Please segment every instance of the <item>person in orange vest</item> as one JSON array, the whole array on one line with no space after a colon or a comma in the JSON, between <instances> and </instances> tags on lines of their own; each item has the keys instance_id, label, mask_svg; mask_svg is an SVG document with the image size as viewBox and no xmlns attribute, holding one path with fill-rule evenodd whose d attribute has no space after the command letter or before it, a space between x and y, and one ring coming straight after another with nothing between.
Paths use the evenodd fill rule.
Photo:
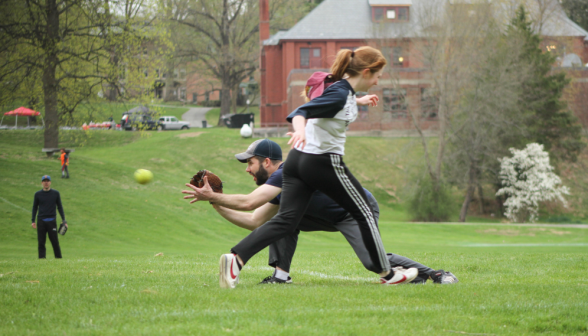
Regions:
<instances>
[{"instance_id":1,"label":"person in orange vest","mask_svg":"<svg viewBox=\"0 0 588 336\"><path fill-rule=\"evenodd\" d=\"M61 166L62 178L69 178L68 166L69 164L69 155L65 150L65 148L61 148L61 158L60 156L61 162Z\"/></svg>"}]
</instances>

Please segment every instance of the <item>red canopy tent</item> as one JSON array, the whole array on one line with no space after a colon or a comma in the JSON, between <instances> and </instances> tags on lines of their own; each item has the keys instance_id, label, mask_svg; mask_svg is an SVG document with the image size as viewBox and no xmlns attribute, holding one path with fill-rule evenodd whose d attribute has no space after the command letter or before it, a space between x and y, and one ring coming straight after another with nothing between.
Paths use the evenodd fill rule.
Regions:
<instances>
[{"instance_id":1,"label":"red canopy tent","mask_svg":"<svg viewBox=\"0 0 588 336\"><path fill-rule=\"evenodd\" d=\"M16 116L15 129L17 124L18 118L18 116L27 116L27 117L40 115L40 112L35 111L31 109L23 107L20 107L16 109L15 110L4 113L4 116ZM3 120L3 116L1 121L0 119L0 126ZM27 125L28 123L28 117L27 119Z\"/></svg>"}]
</instances>

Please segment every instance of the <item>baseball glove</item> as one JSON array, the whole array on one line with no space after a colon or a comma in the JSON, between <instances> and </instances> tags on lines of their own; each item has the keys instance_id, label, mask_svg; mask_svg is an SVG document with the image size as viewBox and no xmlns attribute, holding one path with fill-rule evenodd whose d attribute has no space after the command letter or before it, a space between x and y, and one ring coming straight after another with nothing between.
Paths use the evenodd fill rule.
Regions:
<instances>
[{"instance_id":1,"label":"baseball glove","mask_svg":"<svg viewBox=\"0 0 588 336\"><path fill-rule=\"evenodd\" d=\"M64 234L66 233L68 228L67 227L66 225L65 227L65 223L61 223L59 228L58 233L62 235L66 235Z\"/></svg>"},{"instance_id":2,"label":"baseball glove","mask_svg":"<svg viewBox=\"0 0 588 336\"><path fill-rule=\"evenodd\" d=\"M198 188L202 188L204 185L204 177L206 176L209 184L214 192L223 193L222 188L223 190L223 183L218 176L207 170L201 170L190 180L190 184L191 184Z\"/></svg>"}]
</instances>

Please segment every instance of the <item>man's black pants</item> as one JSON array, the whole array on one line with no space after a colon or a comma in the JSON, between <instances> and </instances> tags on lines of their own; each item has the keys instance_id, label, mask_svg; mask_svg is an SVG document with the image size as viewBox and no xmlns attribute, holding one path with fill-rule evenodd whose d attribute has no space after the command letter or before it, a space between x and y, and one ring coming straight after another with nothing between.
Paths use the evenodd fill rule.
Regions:
<instances>
[{"instance_id":1,"label":"man's black pants","mask_svg":"<svg viewBox=\"0 0 588 336\"><path fill-rule=\"evenodd\" d=\"M325 220L305 215L295 232L273 243L269 247L269 265L275 268L277 267L289 273L292 260L295 252L300 231L307 232L319 231L336 232L341 232L347 240L366 269L373 272L377 272L377 266L373 264L369 254L363 242L362 236L357 221L348 214L344 218L336 222L329 222ZM413 282L425 282L435 270L408 258L397 254L387 253L387 257L391 268L398 266L406 268L417 268L419 273L417 279ZM374 212L374 216L377 222L379 218L379 206L376 200L373 196L368 196L368 200Z\"/></svg>"},{"instance_id":2,"label":"man's black pants","mask_svg":"<svg viewBox=\"0 0 588 336\"><path fill-rule=\"evenodd\" d=\"M45 246L46 240L46 236L48 235L54 251L55 258L62 258L62 256L58 239L57 225L55 220L51 221L43 221L42 219L37 221L38 250L39 258L46 258L46 250Z\"/></svg>"},{"instance_id":3,"label":"man's black pants","mask_svg":"<svg viewBox=\"0 0 588 336\"><path fill-rule=\"evenodd\" d=\"M303 153L297 150L291 150L283 169L283 182L280 208L278 214L265 224L255 230L233 248L232 252L238 254L245 264L254 255L272 243L295 232L305 213L314 191L319 190L331 198L347 211L357 222L364 245L374 266L373 271L379 273L390 270L390 266L370 204L361 185L350 172L344 164L340 155L332 154L315 155Z\"/></svg>"}]
</instances>

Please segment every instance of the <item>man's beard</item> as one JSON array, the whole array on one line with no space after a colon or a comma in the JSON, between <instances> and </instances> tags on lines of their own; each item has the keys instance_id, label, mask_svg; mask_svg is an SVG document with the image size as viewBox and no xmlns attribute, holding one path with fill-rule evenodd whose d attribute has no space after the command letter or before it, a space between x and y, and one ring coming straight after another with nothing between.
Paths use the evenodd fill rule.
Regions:
<instances>
[{"instance_id":1,"label":"man's beard","mask_svg":"<svg viewBox=\"0 0 588 336\"><path fill-rule=\"evenodd\" d=\"M256 178L256 183L258 186L262 185L266 183L269 177L269 175L267 171L264 167L260 165L258 172L254 175Z\"/></svg>"}]
</instances>

